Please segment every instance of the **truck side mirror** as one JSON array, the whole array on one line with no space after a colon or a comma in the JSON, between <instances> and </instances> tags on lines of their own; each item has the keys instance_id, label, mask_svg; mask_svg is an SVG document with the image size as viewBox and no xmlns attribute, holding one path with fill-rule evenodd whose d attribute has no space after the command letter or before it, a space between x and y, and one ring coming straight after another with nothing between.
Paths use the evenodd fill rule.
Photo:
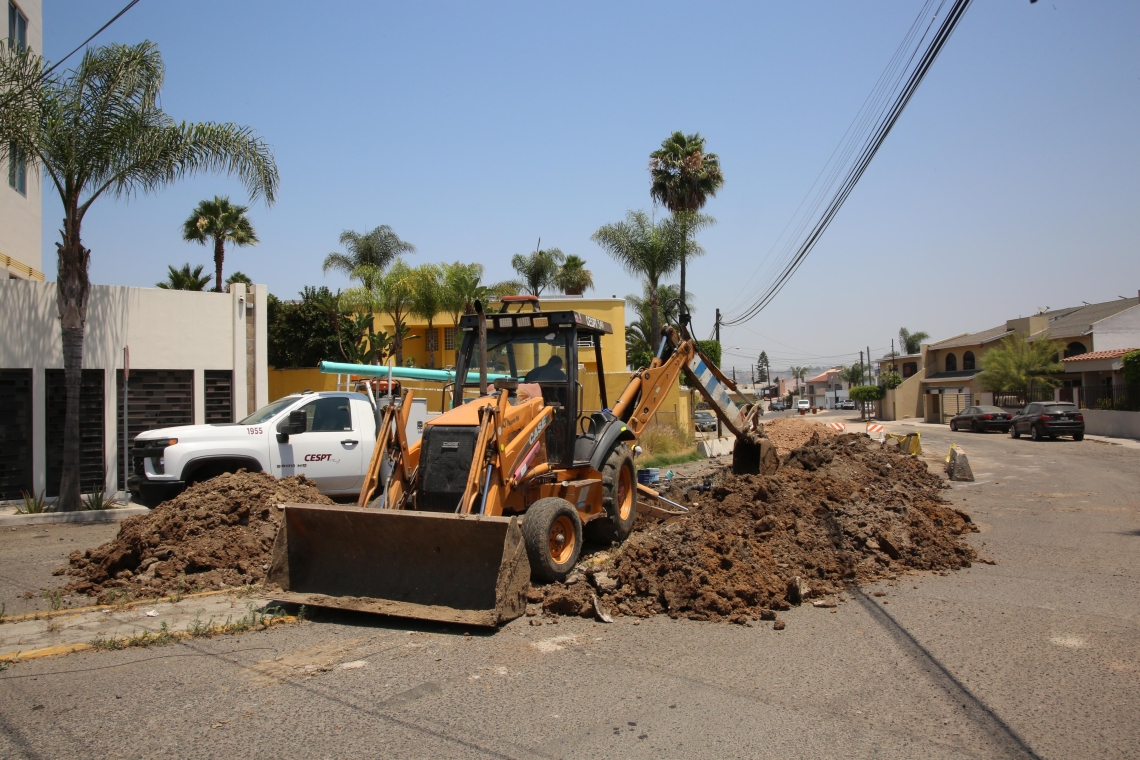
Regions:
<instances>
[{"instance_id":1,"label":"truck side mirror","mask_svg":"<svg viewBox=\"0 0 1140 760\"><path fill-rule=\"evenodd\" d=\"M298 409L290 412L286 419L281 421L277 427L277 438L279 443L287 443L290 435L300 434L305 432L307 421L307 416L304 409Z\"/></svg>"}]
</instances>

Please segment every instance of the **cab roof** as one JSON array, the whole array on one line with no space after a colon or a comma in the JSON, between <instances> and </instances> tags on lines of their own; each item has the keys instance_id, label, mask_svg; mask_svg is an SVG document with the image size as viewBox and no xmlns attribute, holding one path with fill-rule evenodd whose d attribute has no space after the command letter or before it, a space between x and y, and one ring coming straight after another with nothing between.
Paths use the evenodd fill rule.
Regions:
<instances>
[{"instance_id":1,"label":"cab roof","mask_svg":"<svg viewBox=\"0 0 1140 760\"><path fill-rule=\"evenodd\" d=\"M555 311L545 312L536 310L529 312L486 314L488 330L510 330L535 331L556 328L566 329L576 325L579 333L594 334L613 334L613 329L609 322L575 311ZM478 326L478 315L473 314L460 317L460 328L465 331L475 330Z\"/></svg>"}]
</instances>

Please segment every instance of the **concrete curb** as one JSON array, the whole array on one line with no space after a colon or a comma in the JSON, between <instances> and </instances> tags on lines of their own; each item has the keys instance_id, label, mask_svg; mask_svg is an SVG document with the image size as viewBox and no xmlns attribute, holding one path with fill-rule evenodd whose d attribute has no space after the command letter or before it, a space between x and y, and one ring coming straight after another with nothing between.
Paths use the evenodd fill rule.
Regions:
<instances>
[{"instance_id":1,"label":"concrete curb","mask_svg":"<svg viewBox=\"0 0 1140 760\"><path fill-rule=\"evenodd\" d=\"M86 524L120 522L128 517L149 513L150 509L140 506L127 507L103 510L68 512L51 512L35 514L0 514L0 527L28 525L68 523L73 524Z\"/></svg>"}]
</instances>

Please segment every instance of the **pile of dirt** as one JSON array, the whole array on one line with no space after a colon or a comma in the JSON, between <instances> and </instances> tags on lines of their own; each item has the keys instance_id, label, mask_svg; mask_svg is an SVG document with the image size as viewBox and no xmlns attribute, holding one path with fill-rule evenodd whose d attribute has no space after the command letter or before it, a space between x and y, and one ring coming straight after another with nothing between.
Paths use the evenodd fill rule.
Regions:
<instances>
[{"instance_id":1,"label":"pile of dirt","mask_svg":"<svg viewBox=\"0 0 1140 760\"><path fill-rule=\"evenodd\" d=\"M839 435L833 429L821 423L802 417L787 417L763 421L765 433L775 446L779 455L784 458L792 451L805 445L815 436L825 439Z\"/></svg>"},{"instance_id":2,"label":"pile of dirt","mask_svg":"<svg viewBox=\"0 0 1140 760\"><path fill-rule=\"evenodd\" d=\"M784 610L804 599L836 594L850 584L860 584L910 571L966 568L977 555L961 538L976 529L967 514L948 507L940 493L944 483L920 461L874 444L864 434L816 435L784 457L780 470L772 476L734 475L726 468L715 476L712 490L701 497L688 515L637 530L615 552L588 557L566 583L543 588L543 608L547 613L594 616L594 595L610 613L645 617L656 614L700 620L729 620L743 624L751 618L772 619L776 610ZM669 495L683 501L683 493Z\"/></svg>"},{"instance_id":3,"label":"pile of dirt","mask_svg":"<svg viewBox=\"0 0 1140 760\"><path fill-rule=\"evenodd\" d=\"M333 504L303 475L278 480L267 474L241 471L190 486L186 491L147 514L125 519L116 538L100 547L71 553L69 566L56 570L56 574L73 576L65 591L99 597L103 602L116 598L147 598L163 596L176 591L185 593L262 583L269 566L271 550L282 515L275 505L286 502Z\"/></svg>"}]
</instances>

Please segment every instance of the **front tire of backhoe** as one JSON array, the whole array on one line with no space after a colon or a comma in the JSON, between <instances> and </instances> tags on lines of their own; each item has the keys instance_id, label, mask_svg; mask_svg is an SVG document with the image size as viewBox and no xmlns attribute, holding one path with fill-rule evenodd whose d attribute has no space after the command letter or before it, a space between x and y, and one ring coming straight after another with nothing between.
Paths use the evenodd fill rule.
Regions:
<instances>
[{"instance_id":1,"label":"front tire of backhoe","mask_svg":"<svg viewBox=\"0 0 1140 760\"><path fill-rule=\"evenodd\" d=\"M637 485L636 470L632 453L628 446L620 444L610 454L602 468L602 501L607 517L598 518L587 524L587 532L592 540L607 544L623 542L632 532L636 518Z\"/></svg>"},{"instance_id":2,"label":"front tire of backhoe","mask_svg":"<svg viewBox=\"0 0 1140 760\"><path fill-rule=\"evenodd\" d=\"M538 500L530 506L523 517L521 529L531 568L532 579L539 582L556 582L564 580L576 564L580 556L582 544L582 524L576 509L569 501L556 497L549 497Z\"/></svg>"}]
</instances>

